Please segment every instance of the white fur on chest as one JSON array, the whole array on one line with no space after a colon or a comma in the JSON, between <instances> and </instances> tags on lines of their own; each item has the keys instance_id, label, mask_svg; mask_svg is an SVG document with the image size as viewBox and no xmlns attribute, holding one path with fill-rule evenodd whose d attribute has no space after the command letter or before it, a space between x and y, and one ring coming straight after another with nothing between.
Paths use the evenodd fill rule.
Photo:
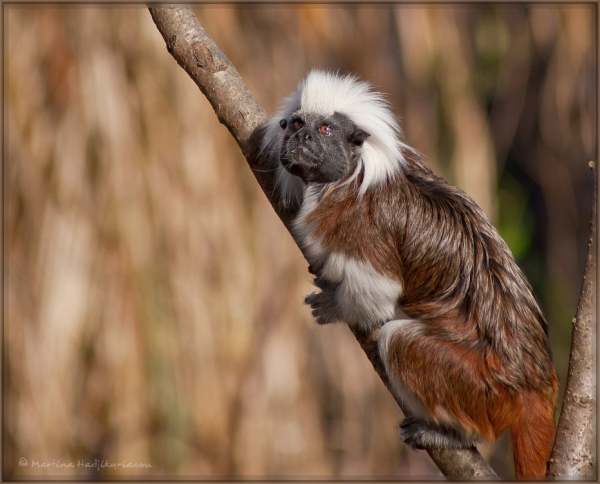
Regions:
<instances>
[{"instance_id":1,"label":"white fur on chest","mask_svg":"<svg viewBox=\"0 0 600 484\"><path fill-rule=\"evenodd\" d=\"M310 224L305 222L306 218L318 203L316 196L307 191L303 205L294 224L293 231L295 236L310 264L319 268L319 276L327 281L339 284L335 297L337 312L342 320L349 324L372 329L393 318L402 289L401 285L396 281L376 271L370 263L346 255L341 251L335 251L325 246L321 237L314 237L313 232L316 227L315 223Z\"/></svg>"},{"instance_id":2,"label":"white fur on chest","mask_svg":"<svg viewBox=\"0 0 600 484\"><path fill-rule=\"evenodd\" d=\"M332 253L326 262L323 271L323 277L328 280L341 283L336 292L336 300L339 306L342 319L350 324L355 324L366 328L373 329L379 325L393 318L402 289L399 283L377 272L370 263L351 258L339 253Z\"/></svg>"}]
</instances>

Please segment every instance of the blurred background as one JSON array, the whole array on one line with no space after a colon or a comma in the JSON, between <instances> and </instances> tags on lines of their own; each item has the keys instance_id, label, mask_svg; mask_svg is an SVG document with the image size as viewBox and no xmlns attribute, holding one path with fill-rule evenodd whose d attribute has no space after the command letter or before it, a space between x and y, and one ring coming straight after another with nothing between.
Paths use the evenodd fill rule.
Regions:
<instances>
[{"instance_id":1,"label":"blurred background","mask_svg":"<svg viewBox=\"0 0 600 484\"><path fill-rule=\"evenodd\" d=\"M46 6L4 5L4 250L4 477L155 478L341 478L432 477L440 475L423 451L411 451L399 442L395 426L403 417L346 326L317 327L302 300L312 289L306 262L261 192L241 154L199 90L168 53L147 9L140 6ZM472 195L499 229L531 281L548 320L554 357L564 390L571 327L581 283L591 207L591 178L587 161L597 160L597 5L495 5L460 6L262 6L258 5L194 6L198 18L232 62L270 115L312 67L355 73L386 93L402 124L406 141L420 151L433 170ZM480 449L502 476L512 472L506 438Z\"/></svg>"}]
</instances>

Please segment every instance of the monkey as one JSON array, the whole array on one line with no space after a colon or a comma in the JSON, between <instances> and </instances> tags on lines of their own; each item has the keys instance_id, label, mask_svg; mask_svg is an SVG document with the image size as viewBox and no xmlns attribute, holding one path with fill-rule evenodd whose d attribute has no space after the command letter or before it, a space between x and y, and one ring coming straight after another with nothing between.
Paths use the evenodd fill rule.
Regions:
<instances>
[{"instance_id":1,"label":"monkey","mask_svg":"<svg viewBox=\"0 0 600 484\"><path fill-rule=\"evenodd\" d=\"M378 348L393 394L409 410L399 426L401 440L415 449L440 448L469 449L482 440L494 441L507 430L511 440L516 478L543 478L556 433L554 418L558 386L557 375L552 363L547 324L533 294L533 290L503 239L477 204L469 196L434 173L401 138L401 130L385 96L354 75L312 70L264 128L261 151L275 171L275 189L282 206L297 212L291 224L292 235L308 261L317 290L305 299L319 325L341 322L369 331L379 331Z\"/></svg>"}]
</instances>

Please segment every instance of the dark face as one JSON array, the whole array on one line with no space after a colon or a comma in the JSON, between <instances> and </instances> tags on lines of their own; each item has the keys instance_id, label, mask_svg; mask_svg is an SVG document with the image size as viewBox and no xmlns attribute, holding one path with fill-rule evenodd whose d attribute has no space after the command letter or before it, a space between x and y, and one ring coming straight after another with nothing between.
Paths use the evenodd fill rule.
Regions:
<instances>
[{"instance_id":1,"label":"dark face","mask_svg":"<svg viewBox=\"0 0 600 484\"><path fill-rule=\"evenodd\" d=\"M326 117L314 115L303 115L293 114L289 120L284 119L279 123L285 132L280 159L284 168L294 175L298 176L308 183L328 183L342 179L351 173L355 167L359 156L360 147L369 134L357 128L346 115L336 113L332 116Z\"/></svg>"}]
</instances>

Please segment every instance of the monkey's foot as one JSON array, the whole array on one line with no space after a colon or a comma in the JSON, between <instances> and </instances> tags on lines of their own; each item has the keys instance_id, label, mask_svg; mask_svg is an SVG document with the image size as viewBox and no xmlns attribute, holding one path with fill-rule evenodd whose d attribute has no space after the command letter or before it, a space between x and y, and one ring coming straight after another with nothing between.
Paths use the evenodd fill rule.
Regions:
<instances>
[{"instance_id":1,"label":"monkey's foot","mask_svg":"<svg viewBox=\"0 0 600 484\"><path fill-rule=\"evenodd\" d=\"M425 449L437 447L456 449L466 449L474 446L473 441L464 437L459 431L451 427L444 426L412 416L408 416L401 422L399 427L401 440L411 447L418 449Z\"/></svg>"}]
</instances>

